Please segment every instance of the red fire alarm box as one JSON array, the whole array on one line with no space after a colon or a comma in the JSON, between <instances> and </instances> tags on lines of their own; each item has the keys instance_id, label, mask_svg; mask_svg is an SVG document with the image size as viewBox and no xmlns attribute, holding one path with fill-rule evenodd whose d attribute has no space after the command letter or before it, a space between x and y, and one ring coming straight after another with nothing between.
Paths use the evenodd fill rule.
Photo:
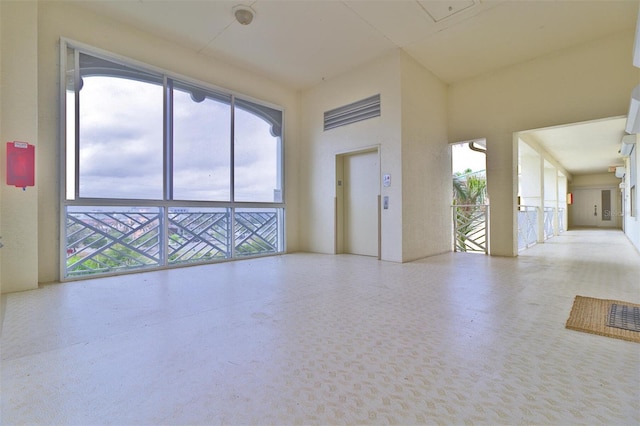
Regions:
<instances>
[{"instance_id":1,"label":"red fire alarm box","mask_svg":"<svg viewBox=\"0 0 640 426\"><path fill-rule=\"evenodd\" d=\"M25 142L13 141L15 142L7 142L6 164L7 168L7 184L25 189L28 186L34 186L35 182L35 147Z\"/></svg>"}]
</instances>

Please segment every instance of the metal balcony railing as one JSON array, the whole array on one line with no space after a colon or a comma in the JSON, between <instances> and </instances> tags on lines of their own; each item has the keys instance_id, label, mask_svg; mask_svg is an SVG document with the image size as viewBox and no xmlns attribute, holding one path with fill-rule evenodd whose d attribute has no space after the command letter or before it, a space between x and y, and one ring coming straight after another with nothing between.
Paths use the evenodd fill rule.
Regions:
<instances>
[{"instance_id":1,"label":"metal balcony railing","mask_svg":"<svg viewBox=\"0 0 640 426\"><path fill-rule=\"evenodd\" d=\"M276 212L235 211L235 252L237 256L244 256L269 253L275 253L279 251L278 226L278 218Z\"/></svg>"},{"instance_id":2,"label":"metal balcony railing","mask_svg":"<svg viewBox=\"0 0 640 426\"><path fill-rule=\"evenodd\" d=\"M125 211L101 211L97 209L91 209L83 210L74 208L74 211L68 211L66 218L66 253L67 257L66 266L68 276L74 276L110 272L156 266L160 263L160 249L161 217L158 209L144 209Z\"/></svg>"},{"instance_id":3,"label":"metal balcony railing","mask_svg":"<svg viewBox=\"0 0 640 426\"><path fill-rule=\"evenodd\" d=\"M175 264L190 263L216 259L230 258L232 254L230 248L231 224L229 212L225 208L221 211L193 211L184 212L179 209L170 209L168 216L168 264Z\"/></svg>"},{"instance_id":4,"label":"metal balcony railing","mask_svg":"<svg viewBox=\"0 0 640 426\"><path fill-rule=\"evenodd\" d=\"M537 230L538 208L534 206L526 206L520 205L518 208L518 251L531 247L537 243Z\"/></svg>"},{"instance_id":5,"label":"metal balcony railing","mask_svg":"<svg viewBox=\"0 0 640 426\"><path fill-rule=\"evenodd\" d=\"M565 231L564 222L564 213L565 209L563 208L559 208L557 213L558 223L558 233L561 233Z\"/></svg>"},{"instance_id":6,"label":"metal balcony railing","mask_svg":"<svg viewBox=\"0 0 640 426\"><path fill-rule=\"evenodd\" d=\"M554 217L556 213L555 208L549 207L544 207L544 241L554 236Z\"/></svg>"},{"instance_id":7,"label":"metal balcony railing","mask_svg":"<svg viewBox=\"0 0 640 426\"><path fill-rule=\"evenodd\" d=\"M475 205L452 205L454 230L454 251L459 252L473 252L488 253L487 235L488 223L488 210L489 206L486 204L479 204Z\"/></svg>"},{"instance_id":8,"label":"metal balcony railing","mask_svg":"<svg viewBox=\"0 0 640 426\"><path fill-rule=\"evenodd\" d=\"M543 236L543 240L547 240L555 235L564 232L564 213L565 209L561 208L547 207L542 208L535 206L530 206L518 205L518 250L521 251L534 245L539 241L538 220L540 214L542 214L543 222L543 227L541 231ZM553 223L555 219L557 223Z\"/></svg>"},{"instance_id":9,"label":"metal balcony railing","mask_svg":"<svg viewBox=\"0 0 640 426\"><path fill-rule=\"evenodd\" d=\"M281 252L283 248L281 232L282 224L280 209L274 208L239 209L229 208L120 207L73 206L67 208L66 221L66 277L112 273L174 265L209 262L215 260Z\"/></svg>"}]
</instances>

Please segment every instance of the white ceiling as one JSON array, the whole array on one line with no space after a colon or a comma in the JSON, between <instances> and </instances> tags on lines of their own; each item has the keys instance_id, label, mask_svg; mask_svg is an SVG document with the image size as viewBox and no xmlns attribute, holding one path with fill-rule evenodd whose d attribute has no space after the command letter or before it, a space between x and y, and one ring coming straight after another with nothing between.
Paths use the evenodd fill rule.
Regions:
<instances>
[{"instance_id":1,"label":"white ceiling","mask_svg":"<svg viewBox=\"0 0 640 426\"><path fill-rule=\"evenodd\" d=\"M620 148L626 122L626 117L611 118L593 121L524 132L521 136L527 142L540 147L561 163L562 167L573 175L600 173L608 172L608 168L612 166L624 166L623 159L618 153ZM534 153L521 145L521 153L528 154Z\"/></svg>"},{"instance_id":2,"label":"white ceiling","mask_svg":"<svg viewBox=\"0 0 640 426\"><path fill-rule=\"evenodd\" d=\"M420 1L410 0L200 0L135 0L87 1L74 2L79 6L130 25L204 55L258 73L297 90L304 89L400 48L446 83L454 83L468 78L635 27L638 10L638 1L514 1L494 0ZM553 132L544 132L540 137L540 143L548 146L548 151L559 155L558 159L572 173L579 174L604 167L603 156L596 167L595 152L590 160L584 146L585 134L580 135L579 151L573 144L578 140L569 133L579 128L571 125L556 139ZM249 6L256 12L255 20L247 27L235 21L232 10L238 4ZM582 157L589 166L577 165Z\"/></svg>"}]
</instances>

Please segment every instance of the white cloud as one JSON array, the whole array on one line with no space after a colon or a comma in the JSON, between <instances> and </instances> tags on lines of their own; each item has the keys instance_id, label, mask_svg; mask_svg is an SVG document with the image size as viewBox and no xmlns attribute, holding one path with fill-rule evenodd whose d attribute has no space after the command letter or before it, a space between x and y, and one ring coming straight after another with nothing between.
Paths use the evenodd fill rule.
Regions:
<instances>
[{"instance_id":1,"label":"white cloud","mask_svg":"<svg viewBox=\"0 0 640 426\"><path fill-rule=\"evenodd\" d=\"M126 79L86 76L80 97L80 193L82 197L141 199L161 199L163 176L163 99L161 86ZM230 122L229 105L208 98L199 103L194 102L186 92L176 91L174 105L174 198L183 199L227 201L229 196ZM236 191L241 200L272 201L274 188L276 184L277 148L278 139L270 136L270 125L262 119L238 108L236 112Z\"/></svg>"}]
</instances>

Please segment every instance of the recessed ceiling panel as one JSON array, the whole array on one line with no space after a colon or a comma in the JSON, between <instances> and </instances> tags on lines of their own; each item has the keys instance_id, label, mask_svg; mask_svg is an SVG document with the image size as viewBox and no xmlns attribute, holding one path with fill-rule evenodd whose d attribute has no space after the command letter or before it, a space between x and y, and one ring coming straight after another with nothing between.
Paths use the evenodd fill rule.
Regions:
<instances>
[{"instance_id":1,"label":"recessed ceiling panel","mask_svg":"<svg viewBox=\"0 0 640 426\"><path fill-rule=\"evenodd\" d=\"M447 1L430 0L428 1L421 0L417 2L429 15L435 22L441 21L455 14L472 7L477 3L471 0L463 1L465 0Z\"/></svg>"},{"instance_id":2,"label":"recessed ceiling panel","mask_svg":"<svg viewBox=\"0 0 640 426\"><path fill-rule=\"evenodd\" d=\"M353 0L344 3L362 19L383 34L399 47L403 47L405 45L427 37L437 29L436 25L423 8L416 1L369 1Z\"/></svg>"}]
</instances>

